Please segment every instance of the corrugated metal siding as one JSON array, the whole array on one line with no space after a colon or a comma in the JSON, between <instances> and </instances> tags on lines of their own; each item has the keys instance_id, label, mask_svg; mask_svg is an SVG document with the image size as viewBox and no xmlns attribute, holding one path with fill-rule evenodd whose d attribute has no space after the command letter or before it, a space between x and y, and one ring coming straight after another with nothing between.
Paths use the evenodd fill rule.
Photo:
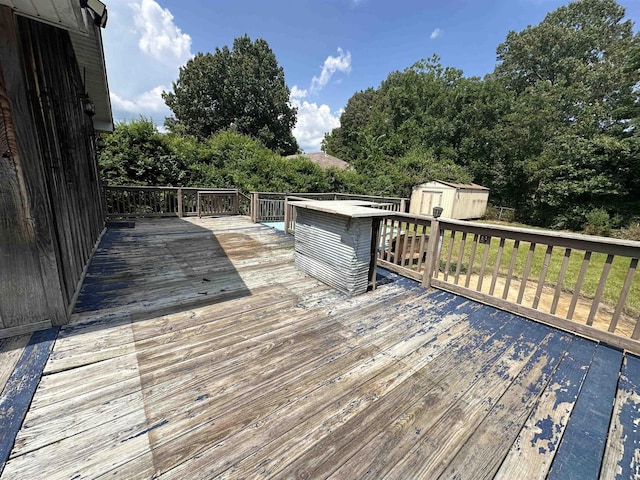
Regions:
<instances>
[{"instance_id":1,"label":"corrugated metal siding","mask_svg":"<svg viewBox=\"0 0 640 480\"><path fill-rule=\"evenodd\" d=\"M371 242L371 218L352 218L299 208L297 208L295 243L295 263L297 267L334 288L349 295L356 295L366 292L368 286Z\"/></svg>"}]
</instances>

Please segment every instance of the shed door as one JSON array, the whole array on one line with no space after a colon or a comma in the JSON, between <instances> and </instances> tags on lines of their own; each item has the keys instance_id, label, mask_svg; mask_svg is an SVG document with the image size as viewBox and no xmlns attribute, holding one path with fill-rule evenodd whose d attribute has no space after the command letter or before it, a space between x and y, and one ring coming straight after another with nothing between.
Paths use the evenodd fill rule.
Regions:
<instances>
[{"instance_id":1,"label":"shed door","mask_svg":"<svg viewBox=\"0 0 640 480\"><path fill-rule=\"evenodd\" d=\"M420 210L421 214L426 215L432 215L432 211L433 207L438 206L442 206L442 200L443 192L424 190L423 189L421 199L421 206Z\"/></svg>"}]
</instances>

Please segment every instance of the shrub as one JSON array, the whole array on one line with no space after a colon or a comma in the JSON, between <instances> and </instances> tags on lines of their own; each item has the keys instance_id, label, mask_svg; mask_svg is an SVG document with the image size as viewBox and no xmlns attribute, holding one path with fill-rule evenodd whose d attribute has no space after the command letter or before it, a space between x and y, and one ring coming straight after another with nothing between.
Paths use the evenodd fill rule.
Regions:
<instances>
[{"instance_id":1,"label":"shrub","mask_svg":"<svg viewBox=\"0 0 640 480\"><path fill-rule=\"evenodd\" d=\"M585 214L586 219L586 223L584 227L584 233L591 235L596 235L609 236L611 232L610 217L607 211L602 208L595 208Z\"/></svg>"}]
</instances>

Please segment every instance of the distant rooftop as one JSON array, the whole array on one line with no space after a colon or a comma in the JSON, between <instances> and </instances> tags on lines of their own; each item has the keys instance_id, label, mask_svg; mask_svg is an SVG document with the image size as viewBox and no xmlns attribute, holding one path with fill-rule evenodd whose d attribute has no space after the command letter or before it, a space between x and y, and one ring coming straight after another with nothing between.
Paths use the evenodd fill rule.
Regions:
<instances>
[{"instance_id":1,"label":"distant rooftop","mask_svg":"<svg viewBox=\"0 0 640 480\"><path fill-rule=\"evenodd\" d=\"M347 162L338 158L327 154L323 152L318 152L314 153L306 154L290 155L285 158L305 157L309 159L320 166L321 168L326 169L332 167L336 167L342 170L346 170L349 166Z\"/></svg>"}]
</instances>

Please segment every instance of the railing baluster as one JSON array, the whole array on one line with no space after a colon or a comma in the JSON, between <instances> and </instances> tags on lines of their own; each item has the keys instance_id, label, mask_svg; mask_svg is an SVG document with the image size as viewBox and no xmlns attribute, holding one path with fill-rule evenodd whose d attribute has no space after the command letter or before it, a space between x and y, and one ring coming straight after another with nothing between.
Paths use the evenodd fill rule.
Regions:
<instances>
[{"instance_id":1,"label":"railing baluster","mask_svg":"<svg viewBox=\"0 0 640 480\"><path fill-rule=\"evenodd\" d=\"M458 256L454 282L457 286L459 282L459 277L461 272L461 268L463 261L465 247L467 235L467 232L463 232Z\"/></svg>"},{"instance_id":2,"label":"railing baluster","mask_svg":"<svg viewBox=\"0 0 640 480\"><path fill-rule=\"evenodd\" d=\"M481 267L477 284L476 290L480 292L482 291L482 288L485 270L488 258L489 251L491 239L491 237L487 237L486 240Z\"/></svg>"},{"instance_id":3,"label":"railing baluster","mask_svg":"<svg viewBox=\"0 0 640 480\"><path fill-rule=\"evenodd\" d=\"M400 247L402 238L401 234L402 230L402 221L398 221L397 234L396 232L395 239L395 249L393 255L393 263L397 265L401 265L401 259L399 258L400 254Z\"/></svg>"},{"instance_id":4,"label":"railing baluster","mask_svg":"<svg viewBox=\"0 0 640 480\"><path fill-rule=\"evenodd\" d=\"M557 309L558 304L562 290L567 269L571 253L571 248L566 248L565 251L561 268L559 274L553 299L550 311L551 314L555 314Z\"/></svg>"},{"instance_id":5,"label":"railing baluster","mask_svg":"<svg viewBox=\"0 0 640 480\"><path fill-rule=\"evenodd\" d=\"M532 242L530 245L529 252L528 252L522 279L516 303L521 304L524 294L528 280L529 275L532 261L536 245L537 244Z\"/></svg>"},{"instance_id":6,"label":"railing baluster","mask_svg":"<svg viewBox=\"0 0 640 480\"><path fill-rule=\"evenodd\" d=\"M626 300L631 287L638 263L638 258L633 258L630 263L624 283L621 292L619 299L610 324L608 330L610 332L615 332L618 321L626 303Z\"/></svg>"},{"instance_id":7,"label":"railing baluster","mask_svg":"<svg viewBox=\"0 0 640 480\"><path fill-rule=\"evenodd\" d=\"M467 274L465 282L465 288L469 288L470 280L472 273L476 250L479 238L479 234L474 234L473 242L472 243L469 262Z\"/></svg>"},{"instance_id":8,"label":"railing baluster","mask_svg":"<svg viewBox=\"0 0 640 480\"><path fill-rule=\"evenodd\" d=\"M607 257L596 292L595 296L593 300L586 324L590 326L593 324L606 283L607 278L609 274L614 257L614 255L610 254Z\"/></svg>"},{"instance_id":9,"label":"railing baluster","mask_svg":"<svg viewBox=\"0 0 640 480\"><path fill-rule=\"evenodd\" d=\"M417 224L415 223L411 223L410 232L411 230L411 240L409 250L409 268L412 268L414 260L415 249L416 243L417 228Z\"/></svg>"},{"instance_id":10,"label":"railing baluster","mask_svg":"<svg viewBox=\"0 0 640 480\"><path fill-rule=\"evenodd\" d=\"M420 235L419 248L419 254L417 266L417 271L420 272L423 266L423 261L426 257L426 250L425 252L426 244L425 246L427 235L426 230L426 226L422 225L422 234Z\"/></svg>"},{"instance_id":11,"label":"railing baluster","mask_svg":"<svg viewBox=\"0 0 640 480\"><path fill-rule=\"evenodd\" d=\"M455 230L451 230L450 235L450 239L447 256L447 259L445 267L444 277L444 281L448 280L450 266L451 264L452 253L455 240Z\"/></svg>"},{"instance_id":12,"label":"railing baluster","mask_svg":"<svg viewBox=\"0 0 640 480\"><path fill-rule=\"evenodd\" d=\"M502 296L502 300L507 300L511 281L513 276L513 272L515 268L516 264L520 241L516 240L513 247L510 263L506 279Z\"/></svg>"},{"instance_id":13,"label":"railing baluster","mask_svg":"<svg viewBox=\"0 0 640 480\"><path fill-rule=\"evenodd\" d=\"M380 245L379 258L385 260L389 260L388 250L390 242L387 242L387 232L389 219L384 217L382 224L382 230L381 228L382 233L380 241Z\"/></svg>"},{"instance_id":14,"label":"railing baluster","mask_svg":"<svg viewBox=\"0 0 640 480\"><path fill-rule=\"evenodd\" d=\"M403 266L408 265L411 260L407 258L407 254L408 240L411 228L409 222L405 223L405 232L404 237L402 243L401 264Z\"/></svg>"},{"instance_id":15,"label":"railing baluster","mask_svg":"<svg viewBox=\"0 0 640 480\"><path fill-rule=\"evenodd\" d=\"M492 275L492 279L489 292L489 295L493 296L494 294L496 283L498 276L503 252L505 243L505 238L501 236L499 245L495 264L494 269Z\"/></svg>"},{"instance_id":16,"label":"railing baluster","mask_svg":"<svg viewBox=\"0 0 640 480\"><path fill-rule=\"evenodd\" d=\"M539 304L542 293L543 288L547 273L550 260L552 254L553 246L548 244L540 276L536 292L532 306L536 310Z\"/></svg>"},{"instance_id":17,"label":"railing baluster","mask_svg":"<svg viewBox=\"0 0 640 480\"><path fill-rule=\"evenodd\" d=\"M592 252L590 251L586 251L583 260L576 284L574 288L574 292L571 301L567 314L567 319L571 320L573 316L578 299L580 295L581 290L585 277L587 269L589 265Z\"/></svg>"}]
</instances>

